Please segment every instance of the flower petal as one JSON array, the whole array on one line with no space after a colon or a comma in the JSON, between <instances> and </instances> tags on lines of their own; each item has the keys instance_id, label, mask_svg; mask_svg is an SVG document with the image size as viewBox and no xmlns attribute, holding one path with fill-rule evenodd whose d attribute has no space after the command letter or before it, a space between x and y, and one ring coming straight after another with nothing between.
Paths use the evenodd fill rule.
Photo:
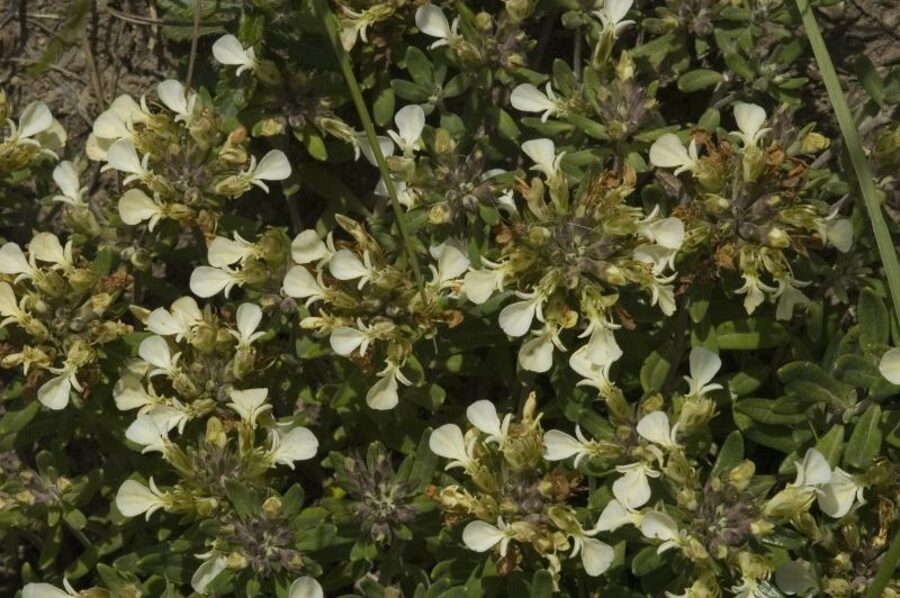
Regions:
<instances>
[{"instance_id":1,"label":"flower petal","mask_svg":"<svg viewBox=\"0 0 900 598\"><path fill-rule=\"evenodd\" d=\"M465 545L471 550L478 552L486 552L492 548L503 539L505 534L498 528L490 524L483 521L476 520L469 523L463 530L462 538Z\"/></svg>"}]
</instances>

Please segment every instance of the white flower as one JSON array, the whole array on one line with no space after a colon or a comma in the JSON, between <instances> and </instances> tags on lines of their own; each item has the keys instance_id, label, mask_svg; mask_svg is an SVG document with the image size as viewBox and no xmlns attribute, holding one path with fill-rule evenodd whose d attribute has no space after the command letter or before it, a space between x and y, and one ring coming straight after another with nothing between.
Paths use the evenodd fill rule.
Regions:
<instances>
[{"instance_id":1,"label":"white flower","mask_svg":"<svg viewBox=\"0 0 900 598\"><path fill-rule=\"evenodd\" d=\"M345 281L359 279L358 288L361 289L368 283L375 274L368 251L363 252L363 261L355 254L347 249L341 249L335 253L329 263L329 269L332 275L339 280Z\"/></svg>"},{"instance_id":2,"label":"white flower","mask_svg":"<svg viewBox=\"0 0 900 598\"><path fill-rule=\"evenodd\" d=\"M219 268L232 265L239 262L242 263L256 254L257 250L256 245L242 238L238 233L234 233L234 240L224 237L216 236L208 246L207 260L212 267Z\"/></svg>"},{"instance_id":3,"label":"white flower","mask_svg":"<svg viewBox=\"0 0 900 598\"><path fill-rule=\"evenodd\" d=\"M124 223L133 226L145 221L149 221L148 228L151 233L159 221L166 215L165 208L157 203L147 195L143 190L136 189L129 189L120 199L118 205L119 216Z\"/></svg>"},{"instance_id":4,"label":"white flower","mask_svg":"<svg viewBox=\"0 0 900 598\"><path fill-rule=\"evenodd\" d=\"M552 366L553 362L554 347L562 351L566 350L559 338L557 327L547 323L540 331L532 331L533 338L526 341L520 347L517 358L518 363L524 370L539 373L547 372Z\"/></svg>"},{"instance_id":5,"label":"white flower","mask_svg":"<svg viewBox=\"0 0 900 598\"><path fill-rule=\"evenodd\" d=\"M494 442L499 446L503 445L507 439L508 431L512 418L512 414L506 414L501 422L496 410L495 404L488 400L480 400L468 406L466 413L467 418L472 425L487 436L483 442L488 443Z\"/></svg>"},{"instance_id":6,"label":"white flower","mask_svg":"<svg viewBox=\"0 0 900 598\"><path fill-rule=\"evenodd\" d=\"M644 515L640 524L640 531L646 537L664 541L657 549L657 555L665 551L679 546L685 541L674 520L667 514L657 511L651 511Z\"/></svg>"},{"instance_id":7,"label":"white flower","mask_svg":"<svg viewBox=\"0 0 900 598\"><path fill-rule=\"evenodd\" d=\"M515 535L515 530L504 522L502 518L498 518L497 526L478 520L470 522L463 530L462 538L465 545L471 550L482 553L488 551L500 543L500 557L505 557L508 549L508 545Z\"/></svg>"},{"instance_id":8,"label":"white flower","mask_svg":"<svg viewBox=\"0 0 900 598\"><path fill-rule=\"evenodd\" d=\"M7 141L13 143L22 143L32 145L40 145L33 137L50 128L53 124L53 117L47 105L40 101L36 101L27 105L20 115L18 126L9 121L11 129L11 134Z\"/></svg>"},{"instance_id":9,"label":"white flower","mask_svg":"<svg viewBox=\"0 0 900 598\"><path fill-rule=\"evenodd\" d=\"M165 454L166 447L169 442L166 432L153 417L146 415L139 415L126 430L125 435L128 440L143 447L142 454L155 451Z\"/></svg>"},{"instance_id":10,"label":"white flower","mask_svg":"<svg viewBox=\"0 0 900 598\"><path fill-rule=\"evenodd\" d=\"M393 139L402 154L410 154L421 149L420 140L425 123L425 114L423 109L418 104L412 104L404 107L399 110L394 117L394 121L397 127L397 131L388 131L389 136Z\"/></svg>"},{"instance_id":11,"label":"white flower","mask_svg":"<svg viewBox=\"0 0 900 598\"><path fill-rule=\"evenodd\" d=\"M415 15L415 19L416 27L423 33L428 36L437 38L439 39L430 45L428 49L433 49L439 47L444 46L459 38L458 32L459 18L455 18L451 26L443 12L440 8L432 4L425 4L418 8Z\"/></svg>"},{"instance_id":12,"label":"white flower","mask_svg":"<svg viewBox=\"0 0 900 598\"><path fill-rule=\"evenodd\" d=\"M56 235L44 232L36 234L29 243L28 247L30 256L34 260L53 264L65 271L69 270L73 267L72 244L71 240L66 243L64 248Z\"/></svg>"},{"instance_id":13,"label":"white flower","mask_svg":"<svg viewBox=\"0 0 900 598\"><path fill-rule=\"evenodd\" d=\"M860 483L858 477L837 467L832 473L829 481L822 486L817 498L819 508L829 516L835 518L842 518L849 512L855 501L864 504L864 494L865 486Z\"/></svg>"},{"instance_id":14,"label":"white flower","mask_svg":"<svg viewBox=\"0 0 900 598\"><path fill-rule=\"evenodd\" d=\"M655 277L661 277L667 268L674 269L674 260L677 255L678 251L674 249L669 249L661 245L653 244L643 244L635 248L632 253L634 259L652 266L652 275Z\"/></svg>"},{"instance_id":15,"label":"white flower","mask_svg":"<svg viewBox=\"0 0 900 598\"><path fill-rule=\"evenodd\" d=\"M543 458L548 461L559 461L575 456L574 467L578 467L579 462L586 457L590 456L593 450L594 443L586 438L583 434L579 426L576 426L575 431L576 438L559 430L549 430L543 435L544 453Z\"/></svg>"},{"instance_id":16,"label":"white flower","mask_svg":"<svg viewBox=\"0 0 900 598\"><path fill-rule=\"evenodd\" d=\"M778 588L787 595L799 595L806 596L818 588L817 577L807 562L803 561L790 561L778 567L775 572L775 581Z\"/></svg>"},{"instance_id":17,"label":"white flower","mask_svg":"<svg viewBox=\"0 0 900 598\"><path fill-rule=\"evenodd\" d=\"M417 191L402 180L392 176L389 177L397 194L398 202L407 209L412 209L416 206L418 196ZM390 197L386 186L384 178L380 178L373 192L378 196L386 198Z\"/></svg>"},{"instance_id":18,"label":"white flower","mask_svg":"<svg viewBox=\"0 0 900 598\"><path fill-rule=\"evenodd\" d=\"M307 307L316 301L324 299L327 295L327 290L324 286L321 271L318 276L318 280L303 266L293 266L286 274L283 284L282 289L285 294L290 297L302 299L306 299Z\"/></svg>"},{"instance_id":19,"label":"white flower","mask_svg":"<svg viewBox=\"0 0 900 598\"><path fill-rule=\"evenodd\" d=\"M836 218L838 212L836 212L828 217L820 220L818 224L818 231L825 241L833 246L839 251L846 254L851 248L853 243L853 227L850 218Z\"/></svg>"},{"instance_id":20,"label":"white flower","mask_svg":"<svg viewBox=\"0 0 900 598\"><path fill-rule=\"evenodd\" d=\"M766 114L764 109L757 105L739 102L734 105L734 117L740 132L733 132L741 141L744 148L745 149L751 146L756 146L760 140L770 129L762 127L766 119Z\"/></svg>"},{"instance_id":21,"label":"white flower","mask_svg":"<svg viewBox=\"0 0 900 598\"><path fill-rule=\"evenodd\" d=\"M617 343L613 331L620 326L609 321L603 316L589 317L588 326L577 338L590 337L585 348L585 354L593 364L601 366L611 364L618 360L624 353Z\"/></svg>"},{"instance_id":22,"label":"white flower","mask_svg":"<svg viewBox=\"0 0 900 598\"><path fill-rule=\"evenodd\" d=\"M181 297L172 303L169 311L164 308L157 308L150 313L146 322L147 329L159 336L174 336L177 343L188 337L193 329L202 319L202 313L193 297Z\"/></svg>"},{"instance_id":23,"label":"white flower","mask_svg":"<svg viewBox=\"0 0 900 598\"><path fill-rule=\"evenodd\" d=\"M472 437L467 443L459 426L452 424L445 424L434 430L429 437L429 448L435 454L451 461L446 465L445 470L457 467L461 467L468 470L474 465L474 448L478 438Z\"/></svg>"},{"instance_id":24,"label":"white flower","mask_svg":"<svg viewBox=\"0 0 900 598\"><path fill-rule=\"evenodd\" d=\"M527 293L517 292L517 296L522 300L506 306L500 313L498 317L499 325L506 334L513 337L520 337L524 335L531 329L532 321L536 316L539 321L544 322L542 307L544 296L538 292Z\"/></svg>"},{"instance_id":25,"label":"white flower","mask_svg":"<svg viewBox=\"0 0 900 598\"><path fill-rule=\"evenodd\" d=\"M148 376L151 377L161 374L173 379L179 372L177 365L181 353L172 354L166 341L162 336L151 336L144 339L140 344L138 349L138 353L141 358L155 368L149 372Z\"/></svg>"},{"instance_id":26,"label":"white flower","mask_svg":"<svg viewBox=\"0 0 900 598\"><path fill-rule=\"evenodd\" d=\"M292 242L291 247L291 253L293 261L297 264L308 264L314 262L320 267L327 263L331 258L335 252L333 240L333 234L329 233L324 243L314 230L309 229L303 231L296 236Z\"/></svg>"},{"instance_id":27,"label":"white flower","mask_svg":"<svg viewBox=\"0 0 900 598\"><path fill-rule=\"evenodd\" d=\"M518 85L511 94L510 99L511 105L516 109L524 112L543 113L541 117L541 122L546 122L550 116L561 114L564 112L564 106L557 98L549 82L545 86L546 94L538 90L534 85L527 83Z\"/></svg>"},{"instance_id":28,"label":"white flower","mask_svg":"<svg viewBox=\"0 0 900 598\"><path fill-rule=\"evenodd\" d=\"M278 181L286 179L291 175L291 167L286 155L279 149L268 151L257 164L255 157L251 156L251 160L247 170L241 173L242 176L248 179L250 183L259 187L268 194L270 188L262 181Z\"/></svg>"},{"instance_id":29,"label":"white flower","mask_svg":"<svg viewBox=\"0 0 900 598\"><path fill-rule=\"evenodd\" d=\"M331 346L335 353L342 356L348 356L358 349L361 356L365 355L369 344L374 337L372 329L364 324L360 318L357 323L357 328L346 326L339 327L332 330L329 340Z\"/></svg>"},{"instance_id":30,"label":"white flower","mask_svg":"<svg viewBox=\"0 0 900 598\"><path fill-rule=\"evenodd\" d=\"M612 362L606 363L596 363L590 356L590 342L574 351L569 360L569 367L583 378L576 385L578 386L589 386L595 388L602 393L606 393L610 390L611 384L609 378L609 374Z\"/></svg>"},{"instance_id":31,"label":"white flower","mask_svg":"<svg viewBox=\"0 0 900 598\"><path fill-rule=\"evenodd\" d=\"M162 82L158 85L157 90L160 99L165 106L170 110L175 113L175 122L183 122L188 126L191 122L197 101L197 94L192 91L186 90L180 81L170 79Z\"/></svg>"},{"instance_id":32,"label":"white flower","mask_svg":"<svg viewBox=\"0 0 900 598\"><path fill-rule=\"evenodd\" d=\"M76 377L77 371L77 367L67 362L62 368L49 368L49 371L58 375L44 383L38 390L37 397L40 402L47 407L53 410L60 410L65 408L68 404L70 393L73 388L80 392L82 388Z\"/></svg>"},{"instance_id":33,"label":"white flower","mask_svg":"<svg viewBox=\"0 0 900 598\"><path fill-rule=\"evenodd\" d=\"M398 381L407 386L413 383L402 374L401 366L388 361L386 367L378 375L380 379L371 387L367 393L366 398L367 405L371 408L377 410L386 410L393 409L399 401L398 390Z\"/></svg>"},{"instance_id":34,"label":"white flower","mask_svg":"<svg viewBox=\"0 0 900 598\"><path fill-rule=\"evenodd\" d=\"M611 499L604 508L596 524L595 529L599 532L606 531L611 532L616 530L625 525L632 525L639 526L643 517L639 512L627 508L616 499Z\"/></svg>"},{"instance_id":35,"label":"white flower","mask_svg":"<svg viewBox=\"0 0 900 598\"><path fill-rule=\"evenodd\" d=\"M472 270L466 273L463 282L464 289L467 299L473 303L480 305L486 302L494 292L502 291L505 276L505 272L501 265L490 262L482 257L482 262L489 268L481 270Z\"/></svg>"},{"instance_id":36,"label":"white flower","mask_svg":"<svg viewBox=\"0 0 900 598\"><path fill-rule=\"evenodd\" d=\"M150 476L149 483L149 488L134 480L127 480L120 486L115 499L116 507L125 517L133 517L144 514L147 520L159 509L165 508L167 502L164 495L158 488Z\"/></svg>"},{"instance_id":37,"label":"white flower","mask_svg":"<svg viewBox=\"0 0 900 598\"><path fill-rule=\"evenodd\" d=\"M535 163L532 169L542 173L549 179L557 176L560 172L560 164L566 152L563 152L557 155L554 142L550 139L542 138L540 139L535 139L524 142L521 146L522 151Z\"/></svg>"},{"instance_id":38,"label":"white flower","mask_svg":"<svg viewBox=\"0 0 900 598\"><path fill-rule=\"evenodd\" d=\"M0 273L5 274L16 274L15 283L22 279L30 279L40 275L33 261L29 261L19 245L13 242L9 242L0 247Z\"/></svg>"},{"instance_id":39,"label":"white flower","mask_svg":"<svg viewBox=\"0 0 900 598\"><path fill-rule=\"evenodd\" d=\"M638 509L649 501L651 496L651 491L648 478L656 478L661 474L643 461L616 467L616 471L625 474L612 484L612 490L615 497L622 505L629 509Z\"/></svg>"},{"instance_id":40,"label":"white flower","mask_svg":"<svg viewBox=\"0 0 900 598\"><path fill-rule=\"evenodd\" d=\"M632 6L634 0L604 0L601 10L594 11L594 15L600 20L603 27L604 32L611 32L616 38L621 30L633 24L634 20L623 20Z\"/></svg>"},{"instance_id":41,"label":"white flower","mask_svg":"<svg viewBox=\"0 0 900 598\"><path fill-rule=\"evenodd\" d=\"M80 183L78 170L72 162L66 160L59 163L55 168L52 174L52 178L60 189L61 194L53 196L53 200L69 204L75 206L83 207L87 205L83 198L88 188L82 187Z\"/></svg>"},{"instance_id":42,"label":"white flower","mask_svg":"<svg viewBox=\"0 0 900 598\"><path fill-rule=\"evenodd\" d=\"M669 419L666 413L662 411L655 411L642 417L636 426L636 430L639 435L650 442L670 450L678 447L677 438L678 424L670 428L670 424Z\"/></svg>"},{"instance_id":43,"label":"white flower","mask_svg":"<svg viewBox=\"0 0 900 598\"><path fill-rule=\"evenodd\" d=\"M807 449L807 451L802 462L794 462L797 469L797 475L795 481L788 486L808 491L815 491L824 484L826 484L831 480L832 474L829 464L822 454L814 448Z\"/></svg>"},{"instance_id":44,"label":"white flower","mask_svg":"<svg viewBox=\"0 0 900 598\"><path fill-rule=\"evenodd\" d=\"M227 392L232 401L227 406L237 412L241 418L251 429L255 429L257 418L262 414L272 409L272 405L266 403L268 393L268 389L264 388L255 388L243 390L231 389Z\"/></svg>"},{"instance_id":45,"label":"white flower","mask_svg":"<svg viewBox=\"0 0 900 598\"><path fill-rule=\"evenodd\" d=\"M116 405L119 410L126 411L134 409L139 409L144 412L157 403L158 398L144 387L142 380L144 377L133 372L126 372L115 384L113 390L113 395Z\"/></svg>"},{"instance_id":46,"label":"white flower","mask_svg":"<svg viewBox=\"0 0 900 598\"><path fill-rule=\"evenodd\" d=\"M217 553L212 553L209 555L195 555L201 558L208 557L196 570L191 579L191 586L198 594L204 594L208 585L220 574L227 568L226 557Z\"/></svg>"},{"instance_id":47,"label":"white flower","mask_svg":"<svg viewBox=\"0 0 900 598\"><path fill-rule=\"evenodd\" d=\"M674 175L687 171L696 172L699 158L696 142L692 139L687 149L686 149L677 135L670 133L666 133L658 138L650 148L650 161L654 166L662 168L675 168Z\"/></svg>"},{"instance_id":48,"label":"white flower","mask_svg":"<svg viewBox=\"0 0 900 598\"><path fill-rule=\"evenodd\" d=\"M598 576L608 570L612 563L615 555L612 547L605 543L592 537L600 531L596 529L588 531L580 528L577 532L569 534L573 543L573 549L569 556L574 557L580 553L583 566L587 575L594 577Z\"/></svg>"},{"instance_id":49,"label":"white flower","mask_svg":"<svg viewBox=\"0 0 900 598\"><path fill-rule=\"evenodd\" d=\"M755 272L744 272L742 276L744 280L744 285L735 291L736 294L746 294L744 301L744 306L748 315L752 315L756 308L765 301L765 293L773 293L777 292L777 288L763 283Z\"/></svg>"},{"instance_id":50,"label":"white flower","mask_svg":"<svg viewBox=\"0 0 900 598\"><path fill-rule=\"evenodd\" d=\"M255 340L265 335L265 331L257 331L262 318L262 311L257 305L249 303L243 303L238 308L236 314L236 323L237 331L229 331L229 334L235 338L238 342L238 347L248 348Z\"/></svg>"},{"instance_id":51,"label":"white flower","mask_svg":"<svg viewBox=\"0 0 900 598\"><path fill-rule=\"evenodd\" d=\"M212 49L213 55L218 62L224 65L233 66L237 66L236 75L240 75L245 71L249 70L252 71L258 67L258 63L256 59L254 48L245 48L235 36L230 34L226 34L219 38L213 45Z\"/></svg>"},{"instance_id":52,"label":"white flower","mask_svg":"<svg viewBox=\"0 0 900 598\"><path fill-rule=\"evenodd\" d=\"M267 455L268 460L273 464L282 464L294 469L294 462L311 459L316 454L318 447L318 441L314 434L307 428L298 426L286 433L276 430L271 434L271 447Z\"/></svg>"},{"instance_id":53,"label":"white flower","mask_svg":"<svg viewBox=\"0 0 900 598\"><path fill-rule=\"evenodd\" d=\"M23 325L28 322L29 317L27 313L23 310L21 305L17 302L14 291L10 284L6 282L0 282L0 315L4 318L0 323L1 328L13 322Z\"/></svg>"},{"instance_id":54,"label":"white flower","mask_svg":"<svg viewBox=\"0 0 900 598\"><path fill-rule=\"evenodd\" d=\"M227 298L234 286L242 287L243 281L240 273L227 268L215 268L207 266L199 266L193 270L190 278L189 285L192 293L202 298L209 298L222 291Z\"/></svg>"},{"instance_id":55,"label":"white flower","mask_svg":"<svg viewBox=\"0 0 900 598\"><path fill-rule=\"evenodd\" d=\"M70 598L74 596L78 596L80 592L76 592L67 579L63 578L63 584L65 591L61 590L50 584L42 583L27 583L22 590L22 598Z\"/></svg>"},{"instance_id":56,"label":"white flower","mask_svg":"<svg viewBox=\"0 0 900 598\"><path fill-rule=\"evenodd\" d=\"M639 235L640 234L650 241L670 250L678 250L682 246L685 235L685 231L683 222L677 218L673 217L663 218L658 218L659 208L657 204L653 209L649 215L643 219L637 222Z\"/></svg>"},{"instance_id":57,"label":"white flower","mask_svg":"<svg viewBox=\"0 0 900 598\"><path fill-rule=\"evenodd\" d=\"M324 593L322 588L318 581L308 576L304 576L297 579L292 583L288 591L287 598L324 598Z\"/></svg>"},{"instance_id":58,"label":"white flower","mask_svg":"<svg viewBox=\"0 0 900 598\"><path fill-rule=\"evenodd\" d=\"M892 348L882 355L878 368L881 375L890 383L896 385L900 385L900 348Z\"/></svg>"},{"instance_id":59,"label":"white flower","mask_svg":"<svg viewBox=\"0 0 900 598\"><path fill-rule=\"evenodd\" d=\"M355 159L358 160L360 153L365 157L370 164L377 167L377 161L373 149L369 143L368 138L364 132L357 132L353 141L354 145ZM382 136L377 136L378 147L383 157L391 156L394 151L394 144L390 137ZM385 188L385 196L387 195Z\"/></svg>"},{"instance_id":60,"label":"white flower","mask_svg":"<svg viewBox=\"0 0 900 598\"><path fill-rule=\"evenodd\" d=\"M811 283L796 280L787 274L776 279L777 285L777 289L773 296L778 298L776 309L776 320L790 320L793 315L794 306L808 304L809 300L798 287L805 287Z\"/></svg>"},{"instance_id":61,"label":"white flower","mask_svg":"<svg viewBox=\"0 0 900 598\"><path fill-rule=\"evenodd\" d=\"M127 185L131 182L148 178L151 174L148 168L150 155L149 153L144 155L143 159L140 158L132 143L129 139L120 139L111 145L108 150L106 157L107 163L101 170L106 170L113 169L128 174L122 182L123 185Z\"/></svg>"},{"instance_id":62,"label":"white flower","mask_svg":"<svg viewBox=\"0 0 900 598\"><path fill-rule=\"evenodd\" d=\"M437 265L429 265L433 276L431 284L441 288L449 285L463 274L468 269L470 262L465 253L455 246L448 242L444 242L439 245L430 248L430 252L433 258L437 261Z\"/></svg>"},{"instance_id":63,"label":"white flower","mask_svg":"<svg viewBox=\"0 0 900 598\"><path fill-rule=\"evenodd\" d=\"M721 360L717 354L699 346L692 348L689 359L690 376L684 377L690 387L687 396L696 397L701 397L707 393L716 390L722 389L721 384L709 384L718 372L722 364Z\"/></svg>"}]
</instances>

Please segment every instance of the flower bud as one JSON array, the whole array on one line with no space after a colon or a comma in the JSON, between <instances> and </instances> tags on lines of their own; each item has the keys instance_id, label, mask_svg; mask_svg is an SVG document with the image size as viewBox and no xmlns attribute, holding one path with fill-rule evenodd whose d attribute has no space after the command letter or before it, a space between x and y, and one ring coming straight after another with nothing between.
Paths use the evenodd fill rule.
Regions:
<instances>
[{"instance_id":1,"label":"flower bud","mask_svg":"<svg viewBox=\"0 0 900 598\"><path fill-rule=\"evenodd\" d=\"M233 570L240 570L246 568L248 565L248 561L246 557L242 554L238 552L231 552L226 558L226 568Z\"/></svg>"},{"instance_id":2,"label":"flower bud","mask_svg":"<svg viewBox=\"0 0 900 598\"><path fill-rule=\"evenodd\" d=\"M214 416L211 416L207 421L205 439L206 443L219 448L224 448L227 442L227 436L223 426L221 420Z\"/></svg>"},{"instance_id":3,"label":"flower bud","mask_svg":"<svg viewBox=\"0 0 900 598\"><path fill-rule=\"evenodd\" d=\"M789 236L782 228L772 226L767 233L766 241L769 246L777 248L787 248L792 244Z\"/></svg>"},{"instance_id":4,"label":"flower bud","mask_svg":"<svg viewBox=\"0 0 900 598\"><path fill-rule=\"evenodd\" d=\"M266 499L263 504L261 509L264 515L269 518L275 518L281 515L282 509L282 504L281 499L275 496L273 496Z\"/></svg>"}]
</instances>

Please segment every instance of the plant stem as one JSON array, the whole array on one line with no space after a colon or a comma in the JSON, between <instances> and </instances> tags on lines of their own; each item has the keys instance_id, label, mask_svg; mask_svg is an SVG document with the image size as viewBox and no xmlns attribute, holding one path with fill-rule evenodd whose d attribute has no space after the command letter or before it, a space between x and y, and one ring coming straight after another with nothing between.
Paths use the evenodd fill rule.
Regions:
<instances>
[{"instance_id":1,"label":"plant stem","mask_svg":"<svg viewBox=\"0 0 900 598\"><path fill-rule=\"evenodd\" d=\"M340 40L334 16L326 0L314 0L315 10L324 27L335 54L357 112L363 126L367 139L389 196L408 259L420 289L425 288L418 260L407 229L398 195L386 161L379 144L373 122L370 116L352 67L349 57Z\"/></svg>"},{"instance_id":2,"label":"plant stem","mask_svg":"<svg viewBox=\"0 0 900 598\"><path fill-rule=\"evenodd\" d=\"M193 11L192 36L187 75L186 74L185 88L189 91L191 87L197 53L201 12L201 4L202 0L194 0Z\"/></svg>"},{"instance_id":3,"label":"plant stem","mask_svg":"<svg viewBox=\"0 0 900 598\"><path fill-rule=\"evenodd\" d=\"M820 30L807 0L795 0L798 8L812 49L822 75L823 81L836 116L872 228L888 282L894 309L894 317L900 319L900 266L890 233L876 195L874 178L862 148L860 137ZM900 529L898 529L879 569L867 593L867 598L879 598L892 577L900 557Z\"/></svg>"},{"instance_id":4,"label":"plant stem","mask_svg":"<svg viewBox=\"0 0 900 598\"><path fill-rule=\"evenodd\" d=\"M859 134L842 89L835 69L808 0L796 0L797 5L812 49L843 137L845 146L850 159L872 228L885 272L894 308L894 317L900 321L900 266L890 233L877 198L873 175L861 145ZM895 565L885 561L884 566L892 567Z\"/></svg>"}]
</instances>

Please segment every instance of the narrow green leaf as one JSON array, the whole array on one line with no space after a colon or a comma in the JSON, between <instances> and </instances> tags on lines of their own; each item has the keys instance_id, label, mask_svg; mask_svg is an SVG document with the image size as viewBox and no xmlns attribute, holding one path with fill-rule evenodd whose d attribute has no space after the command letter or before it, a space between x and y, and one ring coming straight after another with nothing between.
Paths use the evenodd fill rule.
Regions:
<instances>
[{"instance_id":1,"label":"narrow green leaf","mask_svg":"<svg viewBox=\"0 0 900 598\"><path fill-rule=\"evenodd\" d=\"M872 461L880 452L882 443L882 432L880 428L881 410L880 406L872 403L857 422L848 442L844 458L844 464L857 469L865 469L869 467Z\"/></svg>"}]
</instances>

